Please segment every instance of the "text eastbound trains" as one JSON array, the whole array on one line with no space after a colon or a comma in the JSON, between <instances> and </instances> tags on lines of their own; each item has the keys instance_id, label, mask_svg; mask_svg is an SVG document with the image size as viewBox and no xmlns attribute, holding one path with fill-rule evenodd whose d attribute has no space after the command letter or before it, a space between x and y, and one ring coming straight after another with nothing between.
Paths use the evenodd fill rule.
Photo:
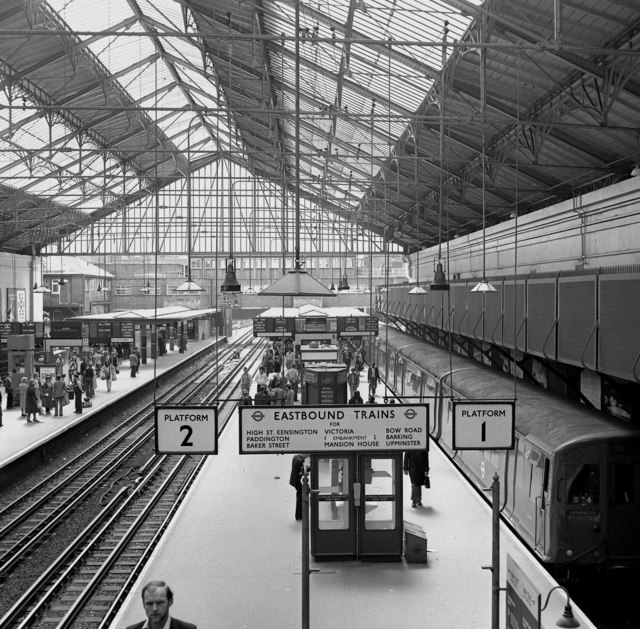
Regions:
<instances>
[{"instance_id":1,"label":"text eastbound trains","mask_svg":"<svg viewBox=\"0 0 640 629\"><path fill-rule=\"evenodd\" d=\"M297 420L340 420L345 418L345 414L343 410L327 410L323 411L305 410L293 410L291 411L276 411L273 417L274 421L279 421L286 420L290 421ZM363 409L350 409L350 411L356 419L396 419L395 409L371 409L365 408Z\"/></svg>"}]
</instances>

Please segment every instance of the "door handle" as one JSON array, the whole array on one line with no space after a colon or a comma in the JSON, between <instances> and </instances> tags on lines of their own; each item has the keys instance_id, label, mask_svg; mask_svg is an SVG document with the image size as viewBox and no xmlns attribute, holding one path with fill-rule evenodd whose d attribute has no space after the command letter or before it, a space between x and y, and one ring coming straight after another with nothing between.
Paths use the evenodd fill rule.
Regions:
<instances>
[{"instance_id":1,"label":"door handle","mask_svg":"<svg viewBox=\"0 0 640 629\"><path fill-rule=\"evenodd\" d=\"M353 483L353 494L354 506L356 507L360 507L361 505L361 483Z\"/></svg>"}]
</instances>

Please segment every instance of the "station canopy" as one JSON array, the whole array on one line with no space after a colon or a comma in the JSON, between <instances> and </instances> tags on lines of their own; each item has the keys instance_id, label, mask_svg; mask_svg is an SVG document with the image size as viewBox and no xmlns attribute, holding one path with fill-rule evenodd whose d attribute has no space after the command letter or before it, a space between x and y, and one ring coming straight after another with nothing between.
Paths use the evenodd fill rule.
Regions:
<instances>
[{"instance_id":1,"label":"station canopy","mask_svg":"<svg viewBox=\"0 0 640 629\"><path fill-rule=\"evenodd\" d=\"M153 251L161 241L163 252L237 250L250 244L254 253L290 250L293 231L304 231L306 244L333 238L341 252L347 239L386 241L408 252L547 206L640 172L640 3L627 1L449 0L102 0L3 0L0 9L0 250L32 254L50 245L68 253Z\"/></svg>"}]
</instances>

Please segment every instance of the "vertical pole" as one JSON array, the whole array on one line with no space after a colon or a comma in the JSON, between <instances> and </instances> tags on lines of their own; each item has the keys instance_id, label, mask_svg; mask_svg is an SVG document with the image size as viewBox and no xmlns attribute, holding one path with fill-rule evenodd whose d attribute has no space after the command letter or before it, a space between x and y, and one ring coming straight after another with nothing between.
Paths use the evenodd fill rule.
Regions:
<instances>
[{"instance_id":1,"label":"vertical pole","mask_svg":"<svg viewBox=\"0 0 640 629\"><path fill-rule=\"evenodd\" d=\"M493 541L492 546L492 629L499 629L499 609L500 579L500 526L499 513L500 483L498 474L496 472L493 477L492 490L492 537Z\"/></svg>"},{"instance_id":2,"label":"vertical pole","mask_svg":"<svg viewBox=\"0 0 640 629\"><path fill-rule=\"evenodd\" d=\"M309 504L309 480L305 465L303 466L302 487L302 546L301 550L302 560L301 566L302 580L302 629L309 629L310 625L310 600L309 592L310 588L309 579L310 574L309 565L309 531L310 527Z\"/></svg>"}]
</instances>

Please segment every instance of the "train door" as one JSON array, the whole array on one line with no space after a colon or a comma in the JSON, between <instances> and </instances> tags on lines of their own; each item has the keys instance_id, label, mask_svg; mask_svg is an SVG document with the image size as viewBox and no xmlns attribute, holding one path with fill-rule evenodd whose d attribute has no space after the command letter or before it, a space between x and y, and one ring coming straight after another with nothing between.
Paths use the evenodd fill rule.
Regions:
<instances>
[{"instance_id":1,"label":"train door","mask_svg":"<svg viewBox=\"0 0 640 629\"><path fill-rule=\"evenodd\" d=\"M609 472L609 503L607 529L607 550L610 557L640 557L640 537L637 533L640 529L640 497L637 492L640 487L640 464L632 460L623 460L610 463Z\"/></svg>"},{"instance_id":2,"label":"train door","mask_svg":"<svg viewBox=\"0 0 640 629\"><path fill-rule=\"evenodd\" d=\"M311 455L311 551L316 559L362 559L379 560L400 559L402 552L402 453L346 454L336 454Z\"/></svg>"}]
</instances>

